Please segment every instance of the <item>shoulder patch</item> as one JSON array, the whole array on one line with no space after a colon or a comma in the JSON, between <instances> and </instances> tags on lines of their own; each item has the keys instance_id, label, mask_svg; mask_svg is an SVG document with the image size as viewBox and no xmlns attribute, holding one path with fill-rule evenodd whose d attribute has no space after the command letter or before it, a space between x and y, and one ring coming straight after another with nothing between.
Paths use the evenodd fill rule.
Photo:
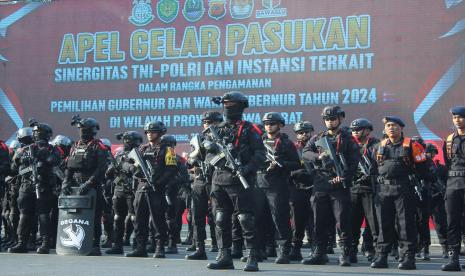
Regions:
<instances>
[{"instance_id":1,"label":"shoulder patch","mask_svg":"<svg viewBox=\"0 0 465 276\"><path fill-rule=\"evenodd\" d=\"M177 159L175 150L171 147L167 147L166 149L165 156L165 165L168 166L176 166L177 164Z\"/></svg>"}]
</instances>

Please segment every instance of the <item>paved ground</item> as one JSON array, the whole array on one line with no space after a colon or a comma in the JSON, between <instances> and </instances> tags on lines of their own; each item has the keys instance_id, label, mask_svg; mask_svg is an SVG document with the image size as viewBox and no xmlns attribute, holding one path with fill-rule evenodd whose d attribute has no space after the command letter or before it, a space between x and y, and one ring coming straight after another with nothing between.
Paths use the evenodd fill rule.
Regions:
<instances>
[{"instance_id":1,"label":"paved ground","mask_svg":"<svg viewBox=\"0 0 465 276\"><path fill-rule=\"evenodd\" d=\"M235 270L221 271L212 271L205 268L208 261L190 261L184 260L185 251L184 247L180 247L179 254L175 255L170 255L165 259L141 258L128 258L120 256L85 257L49 255L25 254L16 254L0 253L0 276L25 275L29 276L36 275L59 275L70 276L74 275L87 276L101 276L108 275L112 276L123 275L169 275L173 276L192 275L244 275L242 268L244 264L235 260ZM349 268L342 268L338 266L336 261L338 254L330 255L330 264L321 266L307 266L296 262L289 265L278 265L273 263L271 259L259 264L261 273L267 275L375 275L464 275L464 272L446 273L440 271L440 265L445 261L440 256L440 247L432 246L432 261L417 261L417 271L398 271L396 260L390 260L390 268L376 270L369 268L369 264L363 257L359 256L360 262ZM209 260L213 260L217 253L208 253ZM463 257L461 262L465 264L465 260ZM126 252L131 249L127 247Z\"/></svg>"}]
</instances>

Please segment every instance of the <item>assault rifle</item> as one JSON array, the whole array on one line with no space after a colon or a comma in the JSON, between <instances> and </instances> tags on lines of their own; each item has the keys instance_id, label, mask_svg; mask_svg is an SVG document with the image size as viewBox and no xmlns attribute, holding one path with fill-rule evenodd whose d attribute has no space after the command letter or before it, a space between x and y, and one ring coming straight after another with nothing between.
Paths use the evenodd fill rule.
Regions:
<instances>
[{"instance_id":1,"label":"assault rifle","mask_svg":"<svg viewBox=\"0 0 465 276\"><path fill-rule=\"evenodd\" d=\"M210 132L214 142L219 149L219 153L211 162L213 166L221 160L226 158L225 167L226 167L232 170L232 171L239 179L244 188L247 189L250 187L246 179L242 174L240 170L241 163L238 159L234 159L231 153L232 144L226 145L224 141L220 137L217 131L215 126L210 125L208 129Z\"/></svg>"},{"instance_id":2,"label":"assault rifle","mask_svg":"<svg viewBox=\"0 0 465 276\"><path fill-rule=\"evenodd\" d=\"M154 191L157 190L157 189L151 179L151 175L153 175L153 168L150 163L145 161L142 157L140 152L137 148L133 148L128 155L128 158L134 160L134 164L140 168L145 178L149 184L149 185ZM171 205L171 201L167 195L165 195L166 202L170 205Z\"/></svg>"},{"instance_id":3,"label":"assault rifle","mask_svg":"<svg viewBox=\"0 0 465 276\"><path fill-rule=\"evenodd\" d=\"M423 198L421 192L421 184L418 180L416 176L412 174L409 174L408 177L410 181L411 184L413 184L415 191L415 192L418 197L420 201L423 201Z\"/></svg>"},{"instance_id":4,"label":"assault rifle","mask_svg":"<svg viewBox=\"0 0 465 276\"><path fill-rule=\"evenodd\" d=\"M327 136L323 136L315 142L315 145L320 148L328 154L334 166L337 176L341 178L344 188L347 188L344 182L344 169L346 166L346 164L344 156L336 154L336 152L334 148L330 142ZM329 182L333 185L332 181Z\"/></svg>"}]
</instances>

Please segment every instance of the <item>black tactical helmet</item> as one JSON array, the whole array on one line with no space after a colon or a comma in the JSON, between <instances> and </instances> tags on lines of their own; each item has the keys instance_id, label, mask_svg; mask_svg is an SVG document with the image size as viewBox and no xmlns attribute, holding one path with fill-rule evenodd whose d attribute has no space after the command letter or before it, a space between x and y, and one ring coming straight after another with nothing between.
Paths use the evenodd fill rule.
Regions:
<instances>
[{"instance_id":1,"label":"black tactical helmet","mask_svg":"<svg viewBox=\"0 0 465 276\"><path fill-rule=\"evenodd\" d=\"M264 123L268 121L278 122L279 123L283 124L284 127L285 123L285 120L281 114L277 112L267 112L269 113L265 113L262 119L263 124Z\"/></svg>"},{"instance_id":2,"label":"black tactical helmet","mask_svg":"<svg viewBox=\"0 0 465 276\"><path fill-rule=\"evenodd\" d=\"M112 144L110 140L106 138L101 138L99 139L102 144L109 148L113 147L112 146Z\"/></svg>"},{"instance_id":3,"label":"black tactical helmet","mask_svg":"<svg viewBox=\"0 0 465 276\"><path fill-rule=\"evenodd\" d=\"M438 150L436 146L434 144L428 143L427 145L426 143L425 152L427 152L425 153L438 154Z\"/></svg>"},{"instance_id":4,"label":"black tactical helmet","mask_svg":"<svg viewBox=\"0 0 465 276\"><path fill-rule=\"evenodd\" d=\"M143 137L139 132L135 131L126 131L128 132L120 133L115 135L117 140L123 140L123 144L128 148L125 149L131 149L139 146L143 141Z\"/></svg>"},{"instance_id":5,"label":"black tactical helmet","mask_svg":"<svg viewBox=\"0 0 465 276\"><path fill-rule=\"evenodd\" d=\"M160 144L167 145L173 147L174 147L178 144L177 143L176 139L174 135L168 135L166 134L161 137Z\"/></svg>"},{"instance_id":6,"label":"black tactical helmet","mask_svg":"<svg viewBox=\"0 0 465 276\"><path fill-rule=\"evenodd\" d=\"M92 128L96 130L99 130L99 125L97 121L93 118L87 118L80 120L80 121L77 125L78 128Z\"/></svg>"},{"instance_id":7,"label":"black tactical helmet","mask_svg":"<svg viewBox=\"0 0 465 276\"><path fill-rule=\"evenodd\" d=\"M373 131L373 126L371 122L367 119L363 118L358 118L351 122L350 127L352 130L361 129L368 129L371 131Z\"/></svg>"},{"instance_id":8,"label":"black tactical helmet","mask_svg":"<svg viewBox=\"0 0 465 276\"><path fill-rule=\"evenodd\" d=\"M201 120L204 121L222 122L223 120L223 116L220 112L214 111L205 111L201 116Z\"/></svg>"},{"instance_id":9,"label":"black tactical helmet","mask_svg":"<svg viewBox=\"0 0 465 276\"><path fill-rule=\"evenodd\" d=\"M57 135L51 142L52 145L57 146L69 147L72 146L73 142L69 137L62 135Z\"/></svg>"},{"instance_id":10,"label":"black tactical helmet","mask_svg":"<svg viewBox=\"0 0 465 276\"><path fill-rule=\"evenodd\" d=\"M294 132L298 132L303 131L313 132L314 130L314 128L311 122L307 121L300 121L294 125Z\"/></svg>"},{"instance_id":11,"label":"black tactical helmet","mask_svg":"<svg viewBox=\"0 0 465 276\"><path fill-rule=\"evenodd\" d=\"M335 118L340 117L345 118L345 113L341 107L337 106L326 106L323 110L321 116L324 118L322 119Z\"/></svg>"},{"instance_id":12,"label":"black tactical helmet","mask_svg":"<svg viewBox=\"0 0 465 276\"><path fill-rule=\"evenodd\" d=\"M389 122L393 122L397 124L401 127L405 127L405 123L398 117L394 116L385 116L382 121L383 121L384 125L385 124Z\"/></svg>"},{"instance_id":13,"label":"black tactical helmet","mask_svg":"<svg viewBox=\"0 0 465 276\"><path fill-rule=\"evenodd\" d=\"M49 141L53 134L52 128L50 126L50 125L43 123L35 123L33 126L33 136L36 141L40 140L44 140Z\"/></svg>"},{"instance_id":14,"label":"black tactical helmet","mask_svg":"<svg viewBox=\"0 0 465 276\"><path fill-rule=\"evenodd\" d=\"M225 93L221 99L221 103L227 102L227 101L231 102L235 102L242 103L244 108L246 108L249 106L248 103L248 99L243 93L236 91L233 91Z\"/></svg>"},{"instance_id":15,"label":"black tactical helmet","mask_svg":"<svg viewBox=\"0 0 465 276\"><path fill-rule=\"evenodd\" d=\"M164 134L167 132L167 128L166 127L162 122L158 121L154 122L151 122L147 123L144 127L144 132L146 133L150 131L155 132L157 132L163 135Z\"/></svg>"},{"instance_id":16,"label":"black tactical helmet","mask_svg":"<svg viewBox=\"0 0 465 276\"><path fill-rule=\"evenodd\" d=\"M465 106L458 106L454 107L450 109L450 113L454 115L458 115L465 118Z\"/></svg>"}]
</instances>

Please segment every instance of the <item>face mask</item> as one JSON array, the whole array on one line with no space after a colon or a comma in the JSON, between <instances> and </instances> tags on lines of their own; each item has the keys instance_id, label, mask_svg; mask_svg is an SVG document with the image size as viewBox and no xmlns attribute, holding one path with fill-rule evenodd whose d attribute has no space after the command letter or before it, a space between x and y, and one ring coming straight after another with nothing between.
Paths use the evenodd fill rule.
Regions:
<instances>
[{"instance_id":1,"label":"face mask","mask_svg":"<svg viewBox=\"0 0 465 276\"><path fill-rule=\"evenodd\" d=\"M81 128L80 131L80 139L85 142L92 140L94 137L94 133L92 128Z\"/></svg>"},{"instance_id":2,"label":"face mask","mask_svg":"<svg viewBox=\"0 0 465 276\"><path fill-rule=\"evenodd\" d=\"M234 104L236 105L228 106L229 107L224 106L224 112L225 116L228 121L236 121L241 119L242 117L243 111L244 109L242 105L240 104Z\"/></svg>"}]
</instances>

